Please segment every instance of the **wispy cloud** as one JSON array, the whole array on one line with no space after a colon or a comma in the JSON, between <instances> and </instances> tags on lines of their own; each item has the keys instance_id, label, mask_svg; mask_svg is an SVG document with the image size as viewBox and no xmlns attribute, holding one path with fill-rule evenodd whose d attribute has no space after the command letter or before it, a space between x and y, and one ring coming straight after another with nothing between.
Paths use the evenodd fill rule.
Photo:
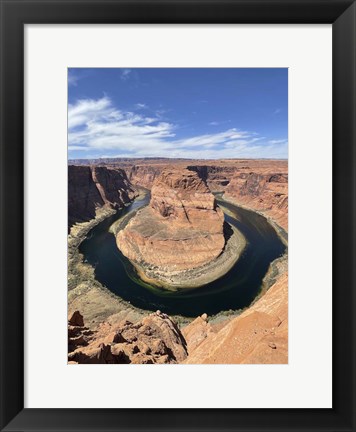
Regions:
<instances>
[{"instance_id":1,"label":"wispy cloud","mask_svg":"<svg viewBox=\"0 0 356 432\"><path fill-rule=\"evenodd\" d=\"M256 132L243 131L236 128L231 128L218 133L196 135L182 138L177 136L181 132L178 126L171 122L163 121L157 116L152 117L144 116L138 107L136 107L139 112L129 112L123 111L114 106L110 98L105 97L95 100L91 99L79 100L68 107L68 137L69 151L83 151L83 156L91 157L92 154L105 154L113 156L150 157L164 156L168 157L201 158L276 157L287 157L287 140L267 140Z\"/></svg>"},{"instance_id":2,"label":"wispy cloud","mask_svg":"<svg viewBox=\"0 0 356 432\"><path fill-rule=\"evenodd\" d=\"M149 107L145 104L143 103L137 103L135 106L135 108L139 110L146 109Z\"/></svg>"},{"instance_id":3,"label":"wispy cloud","mask_svg":"<svg viewBox=\"0 0 356 432\"><path fill-rule=\"evenodd\" d=\"M283 144L287 143L287 140L285 139L279 139L275 140L270 140L269 139L268 144L276 145L274 144Z\"/></svg>"},{"instance_id":4,"label":"wispy cloud","mask_svg":"<svg viewBox=\"0 0 356 432\"><path fill-rule=\"evenodd\" d=\"M120 75L121 80L125 81L129 79L132 72L132 70L130 69L122 69Z\"/></svg>"},{"instance_id":5,"label":"wispy cloud","mask_svg":"<svg viewBox=\"0 0 356 432\"><path fill-rule=\"evenodd\" d=\"M68 70L68 86L77 86L77 83L79 79L79 77L73 73L69 68Z\"/></svg>"},{"instance_id":6,"label":"wispy cloud","mask_svg":"<svg viewBox=\"0 0 356 432\"><path fill-rule=\"evenodd\" d=\"M273 113L275 115L280 114L281 113L281 109L277 108Z\"/></svg>"},{"instance_id":7,"label":"wispy cloud","mask_svg":"<svg viewBox=\"0 0 356 432\"><path fill-rule=\"evenodd\" d=\"M215 121L213 121L208 124L211 126L218 126L219 124L219 122Z\"/></svg>"}]
</instances>

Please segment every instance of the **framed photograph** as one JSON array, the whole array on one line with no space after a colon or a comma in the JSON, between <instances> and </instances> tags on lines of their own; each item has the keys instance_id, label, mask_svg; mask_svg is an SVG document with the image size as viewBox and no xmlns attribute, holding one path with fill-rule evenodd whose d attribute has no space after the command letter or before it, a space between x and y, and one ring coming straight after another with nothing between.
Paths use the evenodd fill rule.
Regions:
<instances>
[{"instance_id":1,"label":"framed photograph","mask_svg":"<svg viewBox=\"0 0 356 432\"><path fill-rule=\"evenodd\" d=\"M202 1L33 1L1 0L1 20L1 431L64 430L315 430L355 431L355 253L355 59L356 7L353 1Z\"/></svg>"}]
</instances>

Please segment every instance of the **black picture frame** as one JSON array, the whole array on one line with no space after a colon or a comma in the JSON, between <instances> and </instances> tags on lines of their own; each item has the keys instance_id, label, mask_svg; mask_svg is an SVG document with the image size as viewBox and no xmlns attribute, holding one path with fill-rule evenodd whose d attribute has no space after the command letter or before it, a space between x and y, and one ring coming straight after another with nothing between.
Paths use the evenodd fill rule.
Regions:
<instances>
[{"instance_id":1,"label":"black picture frame","mask_svg":"<svg viewBox=\"0 0 356 432\"><path fill-rule=\"evenodd\" d=\"M0 0L1 14L1 148L0 162L1 186L0 242L1 248L1 340L1 377L0 430L5 431L156 431L266 431L283 430L324 431L355 431L356 420L355 319L355 196L356 149L355 145L356 105L356 5L351 0L196 0L192 1L162 0L137 1L105 0L55 0ZM24 142L24 24L44 24L69 23L253 23L332 23L333 77L333 188L333 269L333 409L63 409L24 409Z\"/></svg>"}]
</instances>

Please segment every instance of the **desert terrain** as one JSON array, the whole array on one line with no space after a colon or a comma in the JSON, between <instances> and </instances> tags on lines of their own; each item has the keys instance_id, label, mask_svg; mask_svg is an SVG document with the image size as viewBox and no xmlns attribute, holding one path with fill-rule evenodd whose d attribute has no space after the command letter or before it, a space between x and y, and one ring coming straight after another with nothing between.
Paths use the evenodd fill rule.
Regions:
<instances>
[{"instance_id":1,"label":"desert terrain","mask_svg":"<svg viewBox=\"0 0 356 432\"><path fill-rule=\"evenodd\" d=\"M248 159L204 160L170 159L124 159L69 160L68 175L69 185L68 220L68 362L72 364L81 363L163 363L206 364L241 363L288 363L288 286L287 253L270 264L259 294L248 308L210 317L205 313L195 317L171 316L159 310L152 312L136 307L113 293L96 279L94 268L83 260L79 247L94 227L145 194L150 193L149 204L136 212L113 233L118 249L131 261L141 279L170 289L199 286L228 272L243 252L246 242L241 232L224 221L224 215L216 200L217 193L228 203L254 211L266 217L286 246L288 242L288 164L286 160Z\"/></svg>"}]
</instances>

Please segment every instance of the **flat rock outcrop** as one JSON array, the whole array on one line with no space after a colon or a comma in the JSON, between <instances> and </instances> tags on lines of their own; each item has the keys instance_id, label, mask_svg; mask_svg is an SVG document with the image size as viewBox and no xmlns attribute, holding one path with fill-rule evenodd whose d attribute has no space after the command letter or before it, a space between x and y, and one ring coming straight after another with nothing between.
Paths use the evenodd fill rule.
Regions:
<instances>
[{"instance_id":1,"label":"flat rock outcrop","mask_svg":"<svg viewBox=\"0 0 356 432\"><path fill-rule=\"evenodd\" d=\"M68 363L91 364L151 364L178 363L187 358L187 349L185 339L177 326L168 315L158 311L145 317L141 321L134 323L126 320L117 324L111 324L107 321L102 323L97 330L84 337L83 333L87 330L84 326L75 328L75 334L69 319L68 331L69 335L69 346ZM80 339L79 343L72 341L74 336L76 341Z\"/></svg>"},{"instance_id":2,"label":"flat rock outcrop","mask_svg":"<svg viewBox=\"0 0 356 432\"><path fill-rule=\"evenodd\" d=\"M121 169L109 169L105 167L93 166L78 166L70 165L68 168L68 226L69 228L77 222L84 222L95 218L97 209L102 207L115 208L120 208L134 199L137 193L128 179L125 171Z\"/></svg>"},{"instance_id":3,"label":"flat rock outcrop","mask_svg":"<svg viewBox=\"0 0 356 432\"><path fill-rule=\"evenodd\" d=\"M155 181L151 191L150 205L139 211L130 221L124 229L117 234L117 244L122 253L141 269L145 274L148 270L155 272L158 280L176 283L170 278L176 275L179 279L179 272L184 272L201 267L214 260L221 254L225 246L224 225L224 216L222 211L217 205L214 197L202 179L195 172L184 169L179 170L164 170Z\"/></svg>"}]
</instances>

